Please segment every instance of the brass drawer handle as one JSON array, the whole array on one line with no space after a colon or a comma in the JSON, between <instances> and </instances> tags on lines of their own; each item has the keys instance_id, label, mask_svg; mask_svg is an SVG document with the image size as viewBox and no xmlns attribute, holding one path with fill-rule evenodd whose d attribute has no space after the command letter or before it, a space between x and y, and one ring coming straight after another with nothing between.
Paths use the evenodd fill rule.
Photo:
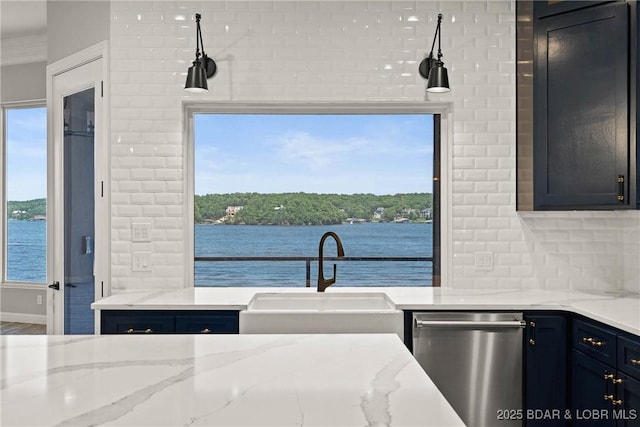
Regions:
<instances>
[{"instance_id":1,"label":"brass drawer handle","mask_svg":"<svg viewBox=\"0 0 640 427\"><path fill-rule=\"evenodd\" d=\"M605 401L609 400L613 401L614 397L612 394L606 395L605 393L604 398Z\"/></svg>"},{"instance_id":2,"label":"brass drawer handle","mask_svg":"<svg viewBox=\"0 0 640 427\"><path fill-rule=\"evenodd\" d=\"M619 399L620 400L612 400L612 405L617 406L618 406L622 405L623 401Z\"/></svg>"},{"instance_id":3,"label":"brass drawer handle","mask_svg":"<svg viewBox=\"0 0 640 427\"><path fill-rule=\"evenodd\" d=\"M604 378L605 380L610 379L614 380L612 379L614 379L614 375L612 374L604 374Z\"/></svg>"},{"instance_id":4,"label":"brass drawer handle","mask_svg":"<svg viewBox=\"0 0 640 427\"><path fill-rule=\"evenodd\" d=\"M613 380L612 378L612 383L615 384L620 384L624 381L620 378L614 378Z\"/></svg>"},{"instance_id":5,"label":"brass drawer handle","mask_svg":"<svg viewBox=\"0 0 640 427\"><path fill-rule=\"evenodd\" d=\"M130 328L126 330L126 333L130 334L139 333L143 333L148 334L153 333L153 332L151 328L143 329L145 330L136 330L132 328Z\"/></svg>"},{"instance_id":6,"label":"brass drawer handle","mask_svg":"<svg viewBox=\"0 0 640 427\"><path fill-rule=\"evenodd\" d=\"M632 359L630 360L631 364L636 365L640 365L640 360L636 359Z\"/></svg>"},{"instance_id":7,"label":"brass drawer handle","mask_svg":"<svg viewBox=\"0 0 640 427\"><path fill-rule=\"evenodd\" d=\"M211 333L211 330L209 328L205 328L201 330L200 333L207 334Z\"/></svg>"},{"instance_id":8,"label":"brass drawer handle","mask_svg":"<svg viewBox=\"0 0 640 427\"><path fill-rule=\"evenodd\" d=\"M595 347L602 347L604 344L604 342L600 341L596 341L594 338L590 337L583 337L582 340L584 343L588 343Z\"/></svg>"}]
</instances>

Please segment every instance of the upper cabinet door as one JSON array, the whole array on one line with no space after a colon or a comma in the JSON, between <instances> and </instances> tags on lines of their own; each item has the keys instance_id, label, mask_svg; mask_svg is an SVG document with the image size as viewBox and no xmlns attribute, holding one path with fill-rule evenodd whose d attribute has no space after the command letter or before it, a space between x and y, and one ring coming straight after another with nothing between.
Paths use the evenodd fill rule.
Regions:
<instances>
[{"instance_id":1,"label":"upper cabinet door","mask_svg":"<svg viewBox=\"0 0 640 427\"><path fill-rule=\"evenodd\" d=\"M550 0L546 1L534 1L534 17L539 18L554 15L601 4L611 2L616 0Z\"/></svg>"},{"instance_id":2,"label":"upper cabinet door","mask_svg":"<svg viewBox=\"0 0 640 427\"><path fill-rule=\"evenodd\" d=\"M535 21L536 54L534 61L534 206L535 210L554 209L607 209L628 207L629 172L628 69L629 12L626 3L613 3L606 5L584 9Z\"/></svg>"}]
</instances>

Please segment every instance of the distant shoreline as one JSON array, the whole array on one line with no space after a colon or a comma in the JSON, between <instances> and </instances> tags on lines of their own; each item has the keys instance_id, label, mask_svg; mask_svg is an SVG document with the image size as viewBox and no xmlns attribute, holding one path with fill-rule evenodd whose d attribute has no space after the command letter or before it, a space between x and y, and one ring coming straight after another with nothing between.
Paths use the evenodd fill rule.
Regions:
<instances>
[{"instance_id":1,"label":"distant shoreline","mask_svg":"<svg viewBox=\"0 0 640 427\"><path fill-rule=\"evenodd\" d=\"M194 224L196 225L219 226L270 226L293 227L313 227L340 226L344 225L347 226L351 225L372 224L432 224L433 220L427 220L425 221L366 221L355 223L342 222L333 224L257 224L244 224L240 223L218 222L200 222Z\"/></svg>"}]
</instances>

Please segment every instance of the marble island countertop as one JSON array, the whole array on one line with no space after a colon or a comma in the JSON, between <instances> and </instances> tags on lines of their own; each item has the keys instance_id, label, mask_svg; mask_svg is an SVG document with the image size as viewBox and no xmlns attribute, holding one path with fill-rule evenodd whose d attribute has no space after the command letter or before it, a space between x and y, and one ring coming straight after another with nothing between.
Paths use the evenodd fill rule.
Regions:
<instances>
[{"instance_id":1,"label":"marble island countertop","mask_svg":"<svg viewBox=\"0 0 640 427\"><path fill-rule=\"evenodd\" d=\"M536 289L528 290L483 289L479 290L417 287L369 287L365 288L331 287L326 292L385 292L400 310L562 310L577 313L640 336L640 295L626 292L604 292L562 291ZM160 310L244 310L251 299L258 292L316 292L315 288L248 288L187 288L171 290L132 291L113 295L92 304L92 308L99 310L141 309Z\"/></svg>"},{"instance_id":2,"label":"marble island countertop","mask_svg":"<svg viewBox=\"0 0 640 427\"><path fill-rule=\"evenodd\" d=\"M397 336L390 334L339 335L161 335L138 337L123 335L88 336L1 336L0 426L44 425L177 426L353 426L357 425L414 426L464 426L460 419Z\"/></svg>"}]
</instances>

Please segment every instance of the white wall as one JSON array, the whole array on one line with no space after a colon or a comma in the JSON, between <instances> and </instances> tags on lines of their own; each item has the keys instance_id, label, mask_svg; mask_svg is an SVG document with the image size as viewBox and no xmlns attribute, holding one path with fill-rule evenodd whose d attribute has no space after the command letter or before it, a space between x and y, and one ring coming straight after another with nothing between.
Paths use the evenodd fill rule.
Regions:
<instances>
[{"instance_id":1,"label":"white wall","mask_svg":"<svg viewBox=\"0 0 640 427\"><path fill-rule=\"evenodd\" d=\"M47 40L48 44L47 53L48 64L50 64L79 51L109 38L109 16L110 5L109 1L99 0L87 0L83 1L71 0L49 0L47 4Z\"/></svg>"},{"instance_id":2,"label":"white wall","mask_svg":"<svg viewBox=\"0 0 640 427\"><path fill-rule=\"evenodd\" d=\"M46 97L46 89L45 85L46 75L46 62L38 62L25 64L8 65L0 67L0 95L0 103L21 101L44 100Z\"/></svg>"},{"instance_id":3,"label":"white wall","mask_svg":"<svg viewBox=\"0 0 640 427\"><path fill-rule=\"evenodd\" d=\"M516 214L515 204L515 1L213 1L171 2L111 1L112 142L112 290L184 287L184 228L183 189L182 101L379 101L452 102L454 119L451 146L451 241L445 242L450 252L451 270L445 286L471 288L561 288L638 290L639 220L636 212L575 212ZM417 74L417 65L431 45L437 13L443 13L442 48L452 87L451 94L425 97L425 81ZM194 56L195 12L201 13L205 51L218 62L218 74L209 82L210 92L204 95L186 95L183 89L186 70ZM135 250L152 251L152 273L132 273L130 253ZM131 242L131 223L140 221L152 221L152 243ZM493 272L479 272L474 268L474 252L490 250L495 253ZM187 21L174 20L179 15L187 17Z\"/></svg>"}]
</instances>

